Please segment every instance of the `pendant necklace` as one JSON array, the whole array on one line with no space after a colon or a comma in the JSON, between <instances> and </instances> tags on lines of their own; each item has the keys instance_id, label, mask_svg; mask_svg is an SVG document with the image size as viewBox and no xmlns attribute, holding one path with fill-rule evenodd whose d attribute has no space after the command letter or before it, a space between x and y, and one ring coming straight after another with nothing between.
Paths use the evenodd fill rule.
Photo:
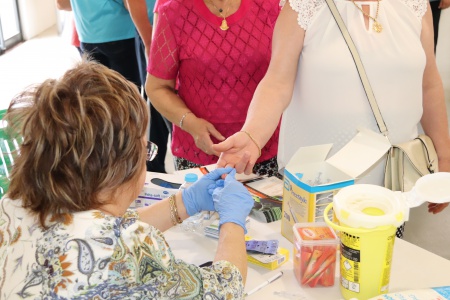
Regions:
<instances>
[{"instance_id":1,"label":"pendant necklace","mask_svg":"<svg viewBox=\"0 0 450 300\"><path fill-rule=\"evenodd\" d=\"M216 10L217 9L220 15L223 19L220 26L220 29L224 31L229 29L229 27L227 23L225 15L223 13L223 9L216 6L212 0L210 0L210 2L213 6ZM228 5L226 15L228 14L230 7L230 5Z\"/></svg>"},{"instance_id":2,"label":"pendant necklace","mask_svg":"<svg viewBox=\"0 0 450 300\"><path fill-rule=\"evenodd\" d=\"M361 7L356 4L354 0L351 0L354 5L363 13L363 15L373 20L373 23L372 28L375 32L380 33L382 32L383 28L381 24L377 21L379 11L380 1L381 0L377 0L377 6L375 18L370 15L364 12L364 11Z\"/></svg>"}]
</instances>

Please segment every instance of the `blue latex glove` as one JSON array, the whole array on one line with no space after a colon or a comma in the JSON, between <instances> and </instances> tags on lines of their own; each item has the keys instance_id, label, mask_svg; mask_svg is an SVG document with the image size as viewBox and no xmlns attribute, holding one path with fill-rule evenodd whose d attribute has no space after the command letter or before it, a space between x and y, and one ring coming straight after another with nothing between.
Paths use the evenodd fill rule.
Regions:
<instances>
[{"instance_id":1,"label":"blue latex glove","mask_svg":"<svg viewBox=\"0 0 450 300\"><path fill-rule=\"evenodd\" d=\"M213 194L214 190L218 187L224 187L224 179L218 179L214 184L210 184L208 187L208 192L211 196Z\"/></svg>"},{"instance_id":2,"label":"blue latex glove","mask_svg":"<svg viewBox=\"0 0 450 300\"><path fill-rule=\"evenodd\" d=\"M222 175L228 173L232 170L231 166L226 168L220 168L213 171L203 176L196 182L188 188L182 191L182 198L187 212L189 216L194 215L201 211L215 211L214 206L211 195L208 191L208 187L213 184L215 185L216 181L221 178Z\"/></svg>"},{"instance_id":3,"label":"blue latex glove","mask_svg":"<svg viewBox=\"0 0 450 300\"><path fill-rule=\"evenodd\" d=\"M235 223L244 228L245 233L247 233L245 225L247 216L248 216L254 204L254 200L248 191L243 185L235 179L236 170L234 169L225 178L223 187L217 186L213 193L214 206L219 215L219 228L222 224L230 222Z\"/></svg>"}]
</instances>

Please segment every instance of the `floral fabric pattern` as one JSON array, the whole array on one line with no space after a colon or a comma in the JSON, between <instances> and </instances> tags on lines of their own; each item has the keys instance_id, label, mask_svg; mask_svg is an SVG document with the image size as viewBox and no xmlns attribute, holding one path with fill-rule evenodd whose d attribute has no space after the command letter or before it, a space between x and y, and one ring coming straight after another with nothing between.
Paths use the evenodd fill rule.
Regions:
<instances>
[{"instance_id":1,"label":"floral fabric pattern","mask_svg":"<svg viewBox=\"0 0 450 300\"><path fill-rule=\"evenodd\" d=\"M63 223L51 222L46 231L39 226L38 219L29 214L28 210L21 207L21 201L5 198L0 201L0 278L0 299L205 299L239 299L243 297L243 281L238 269L229 262L221 261L214 263L211 267L201 268L184 262L175 258L161 232L154 227L140 221L137 213L129 209L123 217L106 216L101 211L93 210L67 215Z\"/></svg>"}]
</instances>

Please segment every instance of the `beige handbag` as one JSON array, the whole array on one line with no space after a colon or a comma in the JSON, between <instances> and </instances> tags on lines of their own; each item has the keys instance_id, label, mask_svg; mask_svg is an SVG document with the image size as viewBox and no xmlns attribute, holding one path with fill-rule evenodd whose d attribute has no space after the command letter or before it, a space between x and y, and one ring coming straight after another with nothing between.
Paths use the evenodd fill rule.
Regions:
<instances>
[{"instance_id":1,"label":"beige handbag","mask_svg":"<svg viewBox=\"0 0 450 300\"><path fill-rule=\"evenodd\" d=\"M385 176L384 183L385 187L395 191L409 191L414 185L419 178L427 174L438 172L438 157L432 141L427 135L420 135L411 141L392 146L388 153L385 169ZM380 111L357 50L333 0L326 0L329 8L334 17L343 36L346 41L353 58L370 105L378 126L381 133L388 138L388 131Z\"/></svg>"},{"instance_id":2,"label":"beige handbag","mask_svg":"<svg viewBox=\"0 0 450 300\"><path fill-rule=\"evenodd\" d=\"M438 172L438 157L431 139L425 135L419 135L416 139L403 143L392 146L388 153L388 156L385 169L385 187L395 191L408 191L412 189L416 181L421 177L427 174Z\"/></svg>"}]
</instances>

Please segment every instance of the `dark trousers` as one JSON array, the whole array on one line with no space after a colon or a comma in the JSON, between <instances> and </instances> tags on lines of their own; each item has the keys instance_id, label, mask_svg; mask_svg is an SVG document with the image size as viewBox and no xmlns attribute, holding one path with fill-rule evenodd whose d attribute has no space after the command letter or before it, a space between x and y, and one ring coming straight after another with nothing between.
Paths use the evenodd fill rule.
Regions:
<instances>
[{"instance_id":1,"label":"dark trousers","mask_svg":"<svg viewBox=\"0 0 450 300\"><path fill-rule=\"evenodd\" d=\"M440 1L431 1L430 4L433 18L434 38L434 50L436 53L436 49L438 40L439 20L440 21L441 10L439 7Z\"/></svg>"},{"instance_id":2,"label":"dark trousers","mask_svg":"<svg viewBox=\"0 0 450 300\"><path fill-rule=\"evenodd\" d=\"M84 53L88 53L91 58L108 67L111 69L116 71L130 81L134 83L139 87L141 86L141 82L136 54L134 38L104 43L81 43L81 49Z\"/></svg>"},{"instance_id":3,"label":"dark trousers","mask_svg":"<svg viewBox=\"0 0 450 300\"><path fill-rule=\"evenodd\" d=\"M165 158L167 151L167 146L169 134L171 134L172 124L159 113L151 104L151 100L147 96L144 88L144 98L150 102L150 122L149 139L158 146L158 153L154 160L150 162L147 162L147 171L154 172L166 173L165 168ZM136 48L136 55L138 58L138 63L142 85L145 86L145 83L147 75L147 64L145 56L145 48L139 34L136 34L135 42Z\"/></svg>"}]
</instances>

